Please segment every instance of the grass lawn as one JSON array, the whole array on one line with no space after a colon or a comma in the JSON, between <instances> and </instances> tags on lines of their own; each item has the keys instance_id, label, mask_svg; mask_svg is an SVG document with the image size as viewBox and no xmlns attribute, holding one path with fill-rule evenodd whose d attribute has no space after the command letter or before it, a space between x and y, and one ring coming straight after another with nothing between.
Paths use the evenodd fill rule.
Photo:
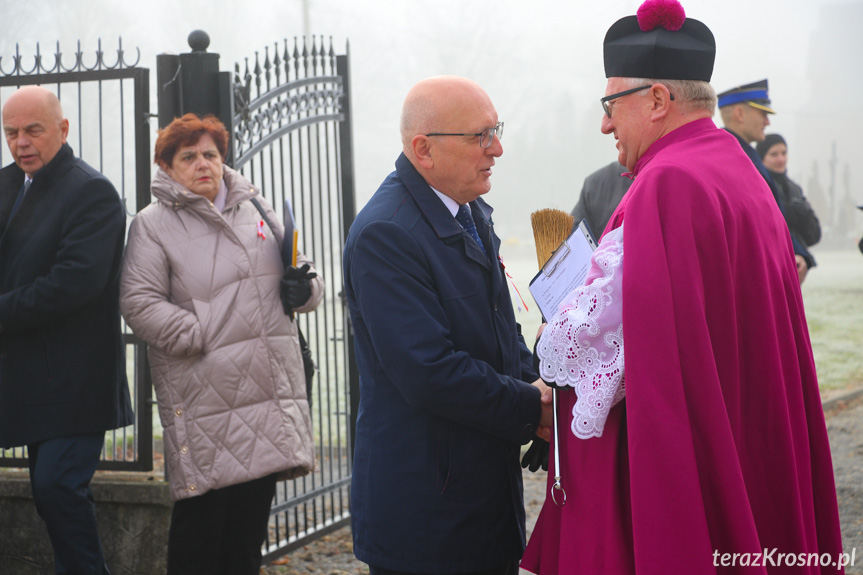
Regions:
<instances>
[{"instance_id":1,"label":"grass lawn","mask_svg":"<svg viewBox=\"0 0 863 575\"><path fill-rule=\"evenodd\" d=\"M822 394L863 385L863 255L858 251L819 251L812 250L819 264L809 273L802 289L810 336Z\"/></svg>"}]
</instances>

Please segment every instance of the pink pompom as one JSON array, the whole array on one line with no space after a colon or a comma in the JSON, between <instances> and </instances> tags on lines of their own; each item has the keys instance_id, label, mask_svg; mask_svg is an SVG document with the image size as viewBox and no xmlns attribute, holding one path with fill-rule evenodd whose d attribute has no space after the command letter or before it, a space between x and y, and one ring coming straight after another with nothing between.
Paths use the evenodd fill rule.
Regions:
<instances>
[{"instance_id":1,"label":"pink pompom","mask_svg":"<svg viewBox=\"0 0 863 575\"><path fill-rule=\"evenodd\" d=\"M678 31L682 26L686 17L684 9L678 0L646 0L639 8L637 12L638 23L641 30L645 32L650 31L659 26L671 31Z\"/></svg>"}]
</instances>

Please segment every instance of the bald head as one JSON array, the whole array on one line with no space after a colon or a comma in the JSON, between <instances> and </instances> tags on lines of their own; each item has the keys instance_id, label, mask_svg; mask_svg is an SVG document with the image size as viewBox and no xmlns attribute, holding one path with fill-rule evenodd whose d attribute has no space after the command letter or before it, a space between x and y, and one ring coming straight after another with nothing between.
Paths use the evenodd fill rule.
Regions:
<instances>
[{"instance_id":1,"label":"bald head","mask_svg":"<svg viewBox=\"0 0 863 575\"><path fill-rule=\"evenodd\" d=\"M25 86L10 95L3 107L4 124L5 126L5 117L7 109L16 107L16 105L27 104L37 107L44 111L45 115L58 122L63 121L63 113L61 104L57 96L49 90L40 86Z\"/></svg>"},{"instance_id":2,"label":"bald head","mask_svg":"<svg viewBox=\"0 0 863 575\"><path fill-rule=\"evenodd\" d=\"M463 205L490 191L492 168L503 151L499 138L492 135L487 148L480 146L480 133L498 126L497 113L488 95L476 82L456 76L440 76L422 80L411 89L404 102L401 120L401 131L404 154L428 184Z\"/></svg>"},{"instance_id":3,"label":"bald head","mask_svg":"<svg viewBox=\"0 0 863 575\"><path fill-rule=\"evenodd\" d=\"M465 126L455 125L463 114L486 107L493 107L490 99L483 89L475 82L466 78L455 76L438 76L421 80L409 92L403 104L400 126L403 148L407 154L414 136L433 132L465 132Z\"/></svg>"},{"instance_id":4,"label":"bald head","mask_svg":"<svg viewBox=\"0 0 863 575\"><path fill-rule=\"evenodd\" d=\"M47 89L37 86L27 86L16 91L7 99L2 109L3 130L11 153L16 163L29 177L51 161L66 141L68 133L68 120L63 118L62 106L56 95Z\"/></svg>"}]
</instances>

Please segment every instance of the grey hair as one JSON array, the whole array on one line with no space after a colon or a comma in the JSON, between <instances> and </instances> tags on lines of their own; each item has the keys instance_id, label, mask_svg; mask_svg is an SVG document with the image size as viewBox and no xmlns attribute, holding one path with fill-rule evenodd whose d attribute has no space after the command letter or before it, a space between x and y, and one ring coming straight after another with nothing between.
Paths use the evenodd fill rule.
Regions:
<instances>
[{"instance_id":1,"label":"grey hair","mask_svg":"<svg viewBox=\"0 0 863 575\"><path fill-rule=\"evenodd\" d=\"M416 98L406 102L402 109L400 119L400 133L404 149L409 149L412 140L415 135L428 133L434 129L433 124L435 114L434 109L431 103L423 98Z\"/></svg>"},{"instance_id":2,"label":"grey hair","mask_svg":"<svg viewBox=\"0 0 863 575\"><path fill-rule=\"evenodd\" d=\"M648 84L660 83L667 87L685 113L689 113L697 111L708 111L712 116L715 112L717 101L715 90L708 82L691 80L676 80L633 78L622 78L625 88L634 88Z\"/></svg>"}]
</instances>

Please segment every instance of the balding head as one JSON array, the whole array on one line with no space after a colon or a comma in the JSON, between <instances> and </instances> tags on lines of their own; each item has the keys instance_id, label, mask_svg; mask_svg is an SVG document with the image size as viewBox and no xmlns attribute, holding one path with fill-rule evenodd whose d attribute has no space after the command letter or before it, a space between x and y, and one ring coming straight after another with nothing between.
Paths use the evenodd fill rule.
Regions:
<instances>
[{"instance_id":1,"label":"balding head","mask_svg":"<svg viewBox=\"0 0 863 575\"><path fill-rule=\"evenodd\" d=\"M498 122L497 113L488 95L475 81L455 76L438 76L419 81L408 93L403 106L401 120L401 133L404 153L428 184L463 205L490 190L491 167L495 158L504 153L499 139L495 137L490 147L481 149L478 136L473 135L495 127ZM430 133L443 134L461 134L449 136L425 136Z\"/></svg>"},{"instance_id":2,"label":"balding head","mask_svg":"<svg viewBox=\"0 0 863 575\"><path fill-rule=\"evenodd\" d=\"M8 108L13 107L23 102L36 107L44 111L47 116L58 122L63 121L63 113L61 104L57 96L52 91L40 86L25 86L10 95L3 107L3 112L4 118Z\"/></svg>"},{"instance_id":3,"label":"balding head","mask_svg":"<svg viewBox=\"0 0 863 575\"><path fill-rule=\"evenodd\" d=\"M29 177L51 161L65 142L68 131L68 121L64 119L61 104L56 95L47 89L37 86L27 86L18 90L9 97L3 106L2 113L3 130L11 153L16 163Z\"/></svg>"},{"instance_id":4,"label":"balding head","mask_svg":"<svg viewBox=\"0 0 863 575\"><path fill-rule=\"evenodd\" d=\"M438 76L421 80L409 92L403 105L400 125L403 145L406 153L410 147L410 142L415 135L436 132L464 132L464 126L449 125L459 120L458 115L468 109L476 109L486 106L493 108L490 98L477 83L466 78L455 76Z\"/></svg>"}]
</instances>

